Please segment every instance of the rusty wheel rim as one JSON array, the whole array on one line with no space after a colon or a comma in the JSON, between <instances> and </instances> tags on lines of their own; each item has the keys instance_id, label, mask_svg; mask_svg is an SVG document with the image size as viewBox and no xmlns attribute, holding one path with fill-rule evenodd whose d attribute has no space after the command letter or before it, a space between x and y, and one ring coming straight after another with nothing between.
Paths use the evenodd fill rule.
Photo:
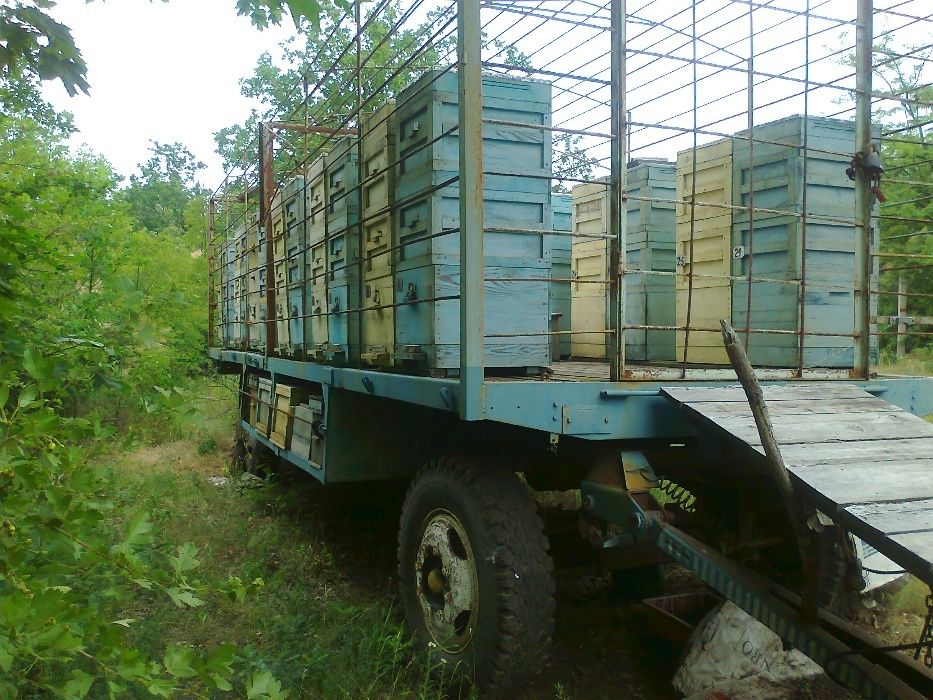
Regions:
<instances>
[{"instance_id":1,"label":"rusty wheel rim","mask_svg":"<svg viewBox=\"0 0 933 700\"><path fill-rule=\"evenodd\" d=\"M457 653L463 650L471 640L478 612L478 591L475 558L464 528L457 517L448 511L439 508L428 514L422 525L420 542L415 562L415 572L417 595L426 628L434 645L446 653Z\"/></svg>"}]
</instances>

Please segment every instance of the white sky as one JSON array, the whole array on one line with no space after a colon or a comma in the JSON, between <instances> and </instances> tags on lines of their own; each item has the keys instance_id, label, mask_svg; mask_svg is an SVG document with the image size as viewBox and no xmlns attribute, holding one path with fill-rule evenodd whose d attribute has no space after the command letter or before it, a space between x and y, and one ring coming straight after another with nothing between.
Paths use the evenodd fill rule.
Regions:
<instances>
[{"instance_id":1,"label":"white sky","mask_svg":"<svg viewBox=\"0 0 933 700\"><path fill-rule=\"evenodd\" d=\"M273 52L293 27L289 18L280 26L260 32L244 17L237 16L234 0L176 0L166 3L155 0L121 0L86 4L85 0L61 0L51 13L54 18L70 27L89 67L90 96L69 97L58 81L45 83L42 92L56 107L73 112L80 131L73 144L84 144L106 157L120 174L129 175L148 155L149 140L185 143L209 168L201 174L202 183L213 186L223 177L221 162L215 151L213 133L223 127L247 118L251 102L240 96L238 80L250 74L260 53L266 49Z\"/></svg>"}]
</instances>

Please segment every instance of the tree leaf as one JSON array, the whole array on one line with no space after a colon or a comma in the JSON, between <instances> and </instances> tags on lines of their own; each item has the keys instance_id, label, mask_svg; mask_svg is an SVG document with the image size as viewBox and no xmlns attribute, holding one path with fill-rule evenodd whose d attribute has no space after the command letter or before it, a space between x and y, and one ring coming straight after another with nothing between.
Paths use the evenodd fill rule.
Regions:
<instances>
[{"instance_id":1,"label":"tree leaf","mask_svg":"<svg viewBox=\"0 0 933 700\"><path fill-rule=\"evenodd\" d=\"M247 700L284 700L288 695L288 691L283 691L281 685L269 671L260 671L251 675L246 684Z\"/></svg>"},{"instance_id":2,"label":"tree leaf","mask_svg":"<svg viewBox=\"0 0 933 700\"><path fill-rule=\"evenodd\" d=\"M196 568L200 563L196 556L198 551L195 545L191 541L178 546L177 550L178 554L169 558L177 576L179 577L188 572Z\"/></svg>"},{"instance_id":3,"label":"tree leaf","mask_svg":"<svg viewBox=\"0 0 933 700\"><path fill-rule=\"evenodd\" d=\"M128 521L124 529L124 543L133 546L148 543L151 539L149 536L153 528L148 511L137 511Z\"/></svg>"},{"instance_id":4,"label":"tree leaf","mask_svg":"<svg viewBox=\"0 0 933 700\"><path fill-rule=\"evenodd\" d=\"M33 386L28 386L19 394L18 401L18 405L21 409L27 407L35 402L37 395L37 389Z\"/></svg>"},{"instance_id":5,"label":"tree leaf","mask_svg":"<svg viewBox=\"0 0 933 700\"><path fill-rule=\"evenodd\" d=\"M195 677L197 673L192 664L195 659L195 655L194 650L188 647L173 645L169 645L163 659L163 663L168 673L177 678L188 678Z\"/></svg>"},{"instance_id":6,"label":"tree leaf","mask_svg":"<svg viewBox=\"0 0 933 700\"><path fill-rule=\"evenodd\" d=\"M190 591L182 589L178 587L170 587L166 591L174 603L179 607L200 607L205 602L198 598Z\"/></svg>"},{"instance_id":7,"label":"tree leaf","mask_svg":"<svg viewBox=\"0 0 933 700\"><path fill-rule=\"evenodd\" d=\"M58 689L59 694L66 700L82 700L88 693L95 679L83 671L75 669L71 671L70 679Z\"/></svg>"}]
</instances>

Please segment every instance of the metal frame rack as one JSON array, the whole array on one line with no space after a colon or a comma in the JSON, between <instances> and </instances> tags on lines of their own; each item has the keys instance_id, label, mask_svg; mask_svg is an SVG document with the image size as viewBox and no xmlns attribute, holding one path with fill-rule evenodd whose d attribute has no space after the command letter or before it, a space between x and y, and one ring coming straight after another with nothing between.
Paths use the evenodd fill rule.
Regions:
<instances>
[{"instance_id":1,"label":"metal frame rack","mask_svg":"<svg viewBox=\"0 0 933 700\"><path fill-rule=\"evenodd\" d=\"M929 382L915 378L878 378L872 371L881 334L910 321L923 326L929 319L879 316L878 301L898 297L882 275L902 265L921 270L931 255L880 249L886 225L908 227L907 237L922 240L933 221L923 210L928 185L913 174L928 161L930 50L919 47L933 21L922 0L704 0L671 4L650 0L461 0L431 10L423 0L380 0L326 16L319 31L336 60L325 66L320 53L299 69L291 114L265 114L258 135L258 159L247 153L209 200L209 352L225 371L242 373L243 428L251 437L325 482L412 476L415 465L390 458L368 470L359 463L358 431L375 430L385 446L412 440L417 420L483 441L509 434L558 454L568 445L565 461L600 462L599 454L682 440L693 446L736 438L690 414L670 387L722 386L737 379L731 364L694 353L710 338L720 339L719 317L732 322L761 382L847 380L859 387L858 405L877 407L873 396L918 415L933 412ZM639 523L636 534L723 591L736 583L744 607L834 667L836 676L876 697L900 696L899 686L869 680L871 668L838 654L839 623L832 623L834 642L810 621L787 623L800 600L771 588L658 519L626 483L605 484L588 476L583 483L595 513L616 524ZM271 440L247 418L250 403L266 402L273 415L282 409L250 391L246 376L318 387L327 412L329 464L314 463ZM598 286L597 325L550 324L540 290L583 289ZM520 362L544 339L585 336L606 339L602 359ZM596 268L561 277L550 272L548 240L570 236L572 251L598 247ZM397 330L414 313L431 323L432 343L455 348L460 361L447 364ZM581 209L574 193L571 231L558 230L550 218L550 191L598 193ZM392 338L381 352L364 352L368 318L389 313ZM627 356L626 343L636 335L670 344L663 361ZM902 65L916 66L913 82L877 90L872 76ZM429 249L430 281L414 283L406 253L418 244ZM677 182L627 181L632 168L661 161ZM373 294L363 269L379 267L391 279L392 299ZM918 186L921 195L906 202L882 202L885 183ZM532 110L518 88L550 91L548 109ZM367 163L367 139L386 140L378 166ZM388 220L387 242L371 245L369 228ZM593 206L601 207L595 231L576 226ZM660 321L650 313L676 297L676 314ZM367 199L376 183L390 191L382 206ZM327 342L311 348L312 327L328 329ZM287 348L280 340L301 326L301 343ZM924 561L891 545L897 563ZM904 434L926 441L923 428L910 423ZM909 108L903 123L890 115L890 108ZM502 347L511 359L498 362L489 350ZM899 158L885 172L878 153ZM534 322L523 323L525 306L534 306ZM302 206L288 212L288 197L299 198Z\"/></svg>"}]
</instances>

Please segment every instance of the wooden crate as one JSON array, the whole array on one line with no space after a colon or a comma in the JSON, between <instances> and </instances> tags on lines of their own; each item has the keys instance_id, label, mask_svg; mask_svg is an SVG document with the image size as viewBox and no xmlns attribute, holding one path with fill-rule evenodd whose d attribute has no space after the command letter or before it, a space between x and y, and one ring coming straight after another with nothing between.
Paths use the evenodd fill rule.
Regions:
<instances>
[{"instance_id":1,"label":"wooden crate","mask_svg":"<svg viewBox=\"0 0 933 700\"><path fill-rule=\"evenodd\" d=\"M682 327L688 325L688 305L690 328L718 328L720 318L731 318L732 303L731 262L732 212L728 209L696 205L692 208L695 181L695 202L732 206L732 175L733 139L723 139L697 148L695 165L692 149L678 153L676 169L676 251L678 274L676 278L676 324ZM676 332L676 358L682 361L686 344L687 352L686 362L717 365L729 363L719 331L690 330L688 335L682 331ZM700 277L689 278L690 274L710 276Z\"/></svg>"},{"instance_id":2,"label":"wooden crate","mask_svg":"<svg viewBox=\"0 0 933 700\"><path fill-rule=\"evenodd\" d=\"M268 436L271 425L271 421L270 417L273 404L272 380L259 377L257 381L257 395L253 426L261 435Z\"/></svg>"},{"instance_id":3,"label":"wooden crate","mask_svg":"<svg viewBox=\"0 0 933 700\"><path fill-rule=\"evenodd\" d=\"M552 282L549 287L549 307L552 318L552 330L571 331L571 283L567 282ZM571 240L569 236L556 236L550 236L552 278L569 280L571 276ZM569 194L552 193L552 229L556 231L572 232L571 211L571 198ZM555 339L557 350L556 354L560 358L568 358L571 353L571 335L561 335ZM555 327L553 323L554 314L560 314Z\"/></svg>"},{"instance_id":4,"label":"wooden crate","mask_svg":"<svg viewBox=\"0 0 933 700\"><path fill-rule=\"evenodd\" d=\"M294 416L289 449L300 457L309 461L312 467L323 468L324 460L324 439L321 432L315 428L324 422L324 405L323 398L319 396L311 396L305 404L299 404L293 407Z\"/></svg>"},{"instance_id":5,"label":"wooden crate","mask_svg":"<svg viewBox=\"0 0 933 700\"><path fill-rule=\"evenodd\" d=\"M455 265L428 265L421 268L401 270L396 275L395 302L400 305L396 307L395 362L428 369L454 370L460 367L460 301L456 298L460 291L460 267ZM535 268L486 266L484 333L540 334L484 339L484 364L488 369L503 368L543 367L550 364L549 338L545 334L548 330L548 282L520 279L540 277L541 271ZM437 301L418 301L435 297L456 297Z\"/></svg>"},{"instance_id":6,"label":"wooden crate","mask_svg":"<svg viewBox=\"0 0 933 700\"><path fill-rule=\"evenodd\" d=\"M290 442L294 420L294 406L306 400L309 393L307 388L276 384L274 391L274 407L272 413L272 422L270 440L273 444L283 449L287 449Z\"/></svg>"},{"instance_id":7,"label":"wooden crate","mask_svg":"<svg viewBox=\"0 0 933 700\"><path fill-rule=\"evenodd\" d=\"M371 278L364 281L362 322L363 344L361 358L366 364L378 366L391 366L393 362L395 330L394 295L394 275L389 274L379 278Z\"/></svg>"},{"instance_id":8,"label":"wooden crate","mask_svg":"<svg viewBox=\"0 0 933 700\"><path fill-rule=\"evenodd\" d=\"M550 125L551 86L547 83L502 76L483 75L483 118L525 123L531 127L483 124L483 169L510 175L484 175L484 224L489 227L542 230L541 237L525 233L489 232L484 235L484 251L487 265L514 266L514 259L522 259L524 264L541 268L549 266L543 232L551 227L550 197L551 137L537 127ZM459 227L459 195L456 180L459 174L459 137L454 129L459 121L457 73L431 70L399 94L396 127L399 162L396 169L395 201L405 202L398 212L396 221L398 241L402 246L398 256L398 269L418 268L428 264L456 264L459 259L459 233L408 243L413 240Z\"/></svg>"}]
</instances>

